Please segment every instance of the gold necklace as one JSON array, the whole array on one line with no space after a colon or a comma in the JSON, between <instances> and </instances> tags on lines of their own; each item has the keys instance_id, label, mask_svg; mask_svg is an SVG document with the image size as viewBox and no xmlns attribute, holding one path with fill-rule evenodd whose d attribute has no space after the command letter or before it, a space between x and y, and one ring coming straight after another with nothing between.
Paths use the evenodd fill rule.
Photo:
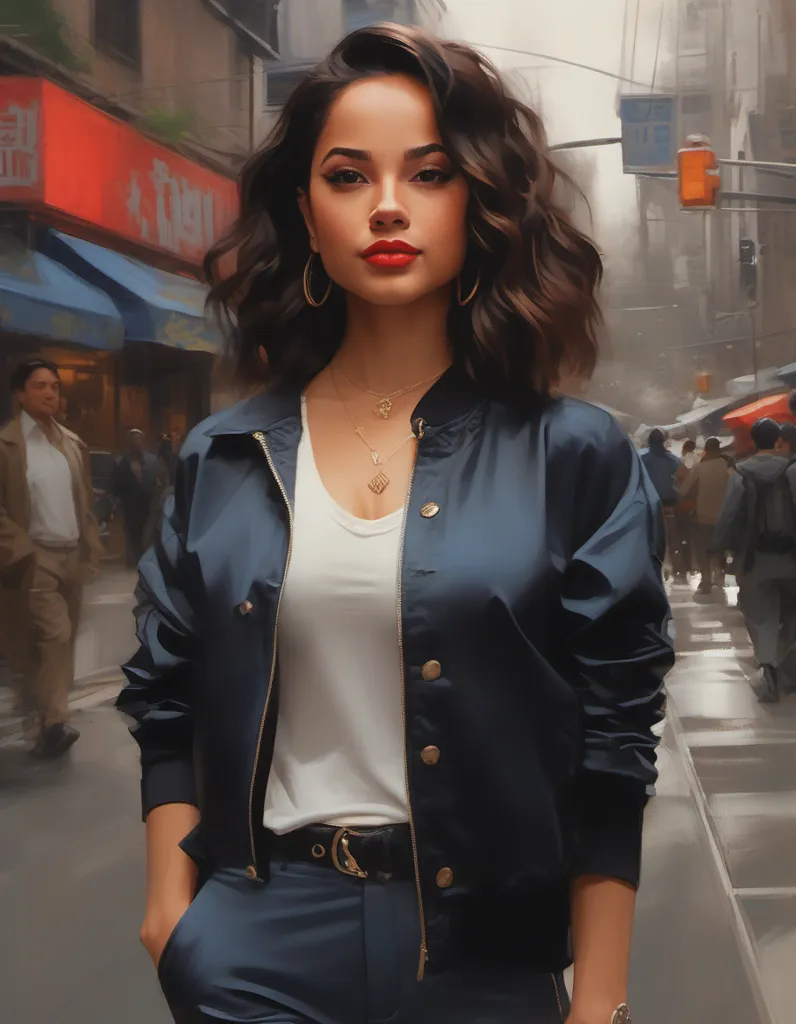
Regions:
<instances>
[{"instance_id":1,"label":"gold necklace","mask_svg":"<svg viewBox=\"0 0 796 1024\"><path fill-rule=\"evenodd\" d=\"M412 385L387 394L372 390L356 382L347 374L341 370L342 374L350 384L362 392L370 395L379 399L373 411L375 415L380 415L384 420L388 418L392 410L393 399L400 397L422 386L436 382L443 374L438 373Z\"/></svg>"},{"instance_id":2,"label":"gold necklace","mask_svg":"<svg viewBox=\"0 0 796 1024\"><path fill-rule=\"evenodd\" d=\"M370 451L372 463L375 467L385 467L398 452L402 450L404 446L417 437L413 431L390 452L386 457L382 457L378 451L365 438L361 428L354 419L347 404L343 398L338 385L335 371L330 367L331 377L339 400L351 423L356 435ZM376 496L384 493L391 481L382 468L368 483L368 487Z\"/></svg>"}]
</instances>

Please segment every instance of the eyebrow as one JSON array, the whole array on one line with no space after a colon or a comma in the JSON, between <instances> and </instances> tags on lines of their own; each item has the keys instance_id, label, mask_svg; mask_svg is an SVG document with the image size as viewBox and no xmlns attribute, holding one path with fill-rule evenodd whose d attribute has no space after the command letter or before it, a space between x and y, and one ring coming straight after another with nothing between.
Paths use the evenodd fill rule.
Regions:
<instances>
[{"instance_id":1,"label":"eyebrow","mask_svg":"<svg viewBox=\"0 0 796 1024\"><path fill-rule=\"evenodd\" d=\"M333 147L326 155L321 163L321 167L332 158L336 156L341 156L350 159L365 162L372 160L372 155L369 151L345 147ZM408 149L403 156L408 161L422 158L433 153L439 153L446 154L445 147L438 143L432 143Z\"/></svg>"}]
</instances>

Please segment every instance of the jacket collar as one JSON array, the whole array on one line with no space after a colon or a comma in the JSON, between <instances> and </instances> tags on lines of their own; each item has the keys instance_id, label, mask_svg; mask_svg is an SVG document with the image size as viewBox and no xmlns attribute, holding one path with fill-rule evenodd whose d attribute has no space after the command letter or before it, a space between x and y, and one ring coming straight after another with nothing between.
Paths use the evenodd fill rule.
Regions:
<instances>
[{"instance_id":1,"label":"jacket collar","mask_svg":"<svg viewBox=\"0 0 796 1024\"><path fill-rule=\"evenodd\" d=\"M13 445L24 445L24 437L19 418L15 417L8 422L0 431L0 442Z\"/></svg>"},{"instance_id":2,"label":"jacket collar","mask_svg":"<svg viewBox=\"0 0 796 1024\"><path fill-rule=\"evenodd\" d=\"M300 392L295 391L279 392L261 392L249 399L239 403L213 420L204 432L210 437L249 434L259 431L268 432L287 419L300 417ZM476 383L460 367L451 367L442 376L421 398L411 417L413 422L419 418L423 419L427 429L442 428L472 411L486 396Z\"/></svg>"}]
</instances>

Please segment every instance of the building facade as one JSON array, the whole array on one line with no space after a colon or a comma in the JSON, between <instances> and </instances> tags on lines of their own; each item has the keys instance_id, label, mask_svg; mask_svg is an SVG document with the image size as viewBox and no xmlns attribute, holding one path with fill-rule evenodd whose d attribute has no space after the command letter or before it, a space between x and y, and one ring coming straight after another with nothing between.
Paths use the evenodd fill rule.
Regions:
<instances>
[{"instance_id":1,"label":"building facade","mask_svg":"<svg viewBox=\"0 0 796 1024\"><path fill-rule=\"evenodd\" d=\"M262 59L276 53L275 22L276 0L255 0L245 4L238 0L44 0L35 7L43 11L0 30L0 60L14 73L35 73L37 57L50 59L49 75L60 73L62 82L169 145L179 146L198 159L222 170L236 170L249 153L253 139L261 133L262 101Z\"/></svg>"},{"instance_id":2,"label":"building facade","mask_svg":"<svg viewBox=\"0 0 796 1024\"><path fill-rule=\"evenodd\" d=\"M275 3L237 0L44 0L36 5L15 4L14 19L0 29L0 375L21 357L39 353L54 359L64 370L66 420L96 449L118 450L126 429L137 425L154 439L165 432L181 437L210 410L212 371L222 340L203 313L206 290L200 283L202 255L235 216L237 200L234 174L256 141L263 112L261 60L276 53L264 36L275 36ZM10 412L10 396L0 383L0 419Z\"/></svg>"}]
</instances>

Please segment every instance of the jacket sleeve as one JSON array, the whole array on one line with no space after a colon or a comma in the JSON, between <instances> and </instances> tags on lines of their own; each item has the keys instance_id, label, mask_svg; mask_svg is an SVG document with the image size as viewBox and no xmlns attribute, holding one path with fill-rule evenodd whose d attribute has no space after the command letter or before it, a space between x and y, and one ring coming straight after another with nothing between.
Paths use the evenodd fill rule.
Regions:
<instances>
[{"instance_id":1,"label":"jacket sleeve","mask_svg":"<svg viewBox=\"0 0 796 1024\"><path fill-rule=\"evenodd\" d=\"M35 556L35 546L26 532L13 521L4 505L4 495L11 484L8 478L8 464L2 449L0 449L0 579L8 586L13 587L20 582Z\"/></svg>"},{"instance_id":2,"label":"jacket sleeve","mask_svg":"<svg viewBox=\"0 0 796 1024\"><path fill-rule=\"evenodd\" d=\"M737 555L740 545L741 532L745 521L745 503L746 491L742 474L737 472L732 472L728 481L723 502L713 535L712 542L712 548L718 551L730 551Z\"/></svg>"},{"instance_id":3,"label":"jacket sleeve","mask_svg":"<svg viewBox=\"0 0 796 1024\"><path fill-rule=\"evenodd\" d=\"M140 747L143 818L157 806L170 803L197 804L193 757L193 724L194 670L197 646L194 611L191 604L190 561L186 551L187 513L187 464L181 463L178 470L174 499L170 499L165 510L159 542L144 555L139 566L136 615L138 650L123 669L127 682L116 702L117 708L132 718L131 733Z\"/></svg>"},{"instance_id":4,"label":"jacket sleeve","mask_svg":"<svg viewBox=\"0 0 796 1024\"><path fill-rule=\"evenodd\" d=\"M640 871L643 810L657 778L655 763L658 740L651 728L662 720L665 703L663 681L675 658L668 630L670 611L660 575L665 543L659 501L630 442L622 434L604 445L598 483L583 503L598 511L596 529L593 523L574 552L565 574L563 595L564 637L572 658L573 683L581 699L583 721L582 760L576 789L577 837L570 873L574 876L590 874L616 878L638 886Z\"/></svg>"}]
</instances>

